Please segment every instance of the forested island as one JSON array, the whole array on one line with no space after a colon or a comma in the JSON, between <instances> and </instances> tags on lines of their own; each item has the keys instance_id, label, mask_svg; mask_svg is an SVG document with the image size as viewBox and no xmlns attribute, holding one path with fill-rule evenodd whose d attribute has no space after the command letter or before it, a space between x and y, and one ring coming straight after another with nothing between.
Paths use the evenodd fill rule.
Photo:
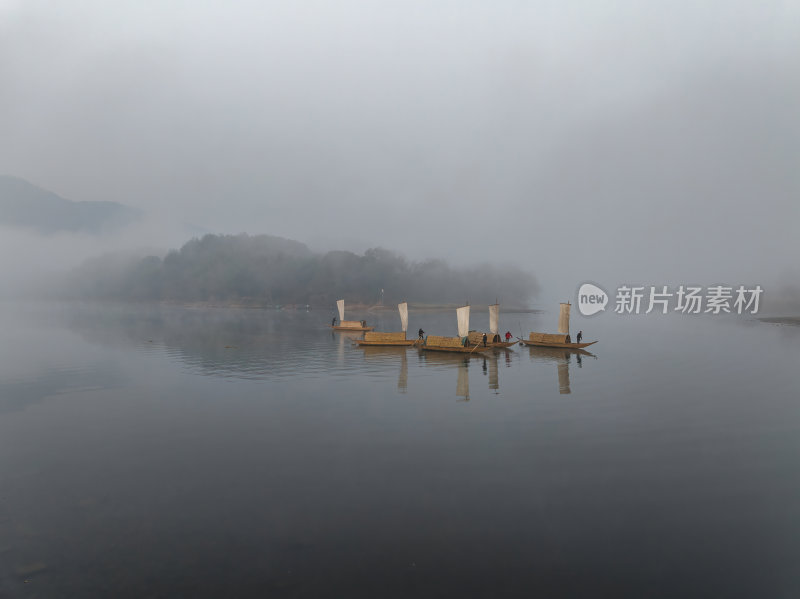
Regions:
<instances>
[{"instance_id":1,"label":"forested island","mask_svg":"<svg viewBox=\"0 0 800 599\"><path fill-rule=\"evenodd\" d=\"M128 301L210 302L260 306L291 305L328 306L337 299L372 305L382 300L388 304L405 300L418 304L493 303L497 298L507 307L526 307L538 290L535 276L516 267L484 265L462 268L453 267L441 260L410 261L398 254L381 248L370 248L362 254L345 251L313 252L303 243L274 236L241 234L237 235L209 235L189 241L179 249L168 252L165 256L127 257L109 255L89 260L73 272L60 287L59 295L71 298Z\"/></svg>"}]
</instances>

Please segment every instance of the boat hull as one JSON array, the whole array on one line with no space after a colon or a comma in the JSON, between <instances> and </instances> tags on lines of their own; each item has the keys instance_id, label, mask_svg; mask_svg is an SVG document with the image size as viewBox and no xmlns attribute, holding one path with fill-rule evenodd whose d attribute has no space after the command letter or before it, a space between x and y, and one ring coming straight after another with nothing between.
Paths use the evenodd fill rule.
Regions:
<instances>
[{"instance_id":1,"label":"boat hull","mask_svg":"<svg viewBox=\"0 0 800 599\"><path fill-rule=\"evenodd\" d=\"M510 341L508 342L487 342L487 346L490 348L508 348L519 343L516 341Z\"/></svg>"},{"instance_id":2,"label":"boat hull","mask_svg":"<svg viewBox=\"0 0 800 599\"><path fill-rule=\"evenodd\" d=\"M594 341L586 343L561 343L543 342L529 341L531 340L520 339L520 342L527 346L536 347L551 347L558 348L581 349L597 343L597 341Z\"/></svg>"},{"instance_id":3,"label":"boat hull","mask_svg":"<svg viewBox=\"0 0 800 599\"><path fill-rule=\"evenodd\" d=\"M375 346L390 347L411 346L417 344L418 340L390 341L368 341L361 339L356 340L356 342L359 346Z\"/></svg>"},{"instance_id":4,"label":"boat hull","mask_svg":"<svg viewBox=\"0 0 800 599\"><path fill-rule=\"evenodd\" d=\"M340 331L361 332L365 332L374 330L375 326L369 327L346 327L334 326L330 327L335 331Z\"/></svg>"},{"instance_id":5,"label":"boat hull","mask_svg":"<svg viewBox=\"0 0 800 599\"><path fill-rule=\"evenodd\" d=\"M484 352L493 349L492 346L488 346L484 347L480 346L455 347L423 345L419 347L423 350L458 353L463 353L467 354Z\"/></svg>"}]
</instances>

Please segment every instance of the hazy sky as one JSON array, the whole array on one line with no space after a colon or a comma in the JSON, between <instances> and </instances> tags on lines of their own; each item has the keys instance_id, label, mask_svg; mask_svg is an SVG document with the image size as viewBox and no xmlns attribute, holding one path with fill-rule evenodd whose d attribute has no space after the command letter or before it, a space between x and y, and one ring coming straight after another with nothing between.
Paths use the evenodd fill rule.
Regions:
<instances>
[{"instance_id":1,"label":"hazy sky","mask_svg":"<svg viewBox=\"0 0 800 599\"><path fill-rule=\"evenodd\" d=\"M537 274L548 298L568 296L584 278L611 286L623 282L751 283L775 279L796 263L800 248L800 2L711 2L469 2L465 1L289 2L50 2L0 0L0 173L20 176L73 200L114 200L147 210L151 216L148 231L126 237L125 244L180 246L187 234L177 225L189 222L215 232L271 233L304 241L316 249L385 246L413 258L442 257L455 262L516 262Z\"/></svg>"}]
</instances>

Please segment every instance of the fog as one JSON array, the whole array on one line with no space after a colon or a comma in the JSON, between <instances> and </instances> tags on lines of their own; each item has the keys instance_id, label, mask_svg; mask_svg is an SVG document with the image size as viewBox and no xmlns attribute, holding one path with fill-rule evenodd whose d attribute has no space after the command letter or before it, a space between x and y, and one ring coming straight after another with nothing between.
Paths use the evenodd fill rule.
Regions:
<instances>
[{"instance_id":1,"label":"fog","mask_svg":"<svg viewBox=\"0 0 800 599\"><path fill-rule=\"evenodd\" d=\"M3 271L46 274L108 249L181 246L197 229L218 233L266 233L299 240L315 250L389 248L415 260L440 257L456 264L489 263L519 265L538 276L541 302L567 297L587 278L609 287L627 282L784 285L798 254L800 127L800 5L780 2L379 2L169 2L0 2L0 173L21 177L72 200L115 201L146 211L146 224L100 238L72 235L48 237L2 230Z\"/></svg>"}]
</instances>

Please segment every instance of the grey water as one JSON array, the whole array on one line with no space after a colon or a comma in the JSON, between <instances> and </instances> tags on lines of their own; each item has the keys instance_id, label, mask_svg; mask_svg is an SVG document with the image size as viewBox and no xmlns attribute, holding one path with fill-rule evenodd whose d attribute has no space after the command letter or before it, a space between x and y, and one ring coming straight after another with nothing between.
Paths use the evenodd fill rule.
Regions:
<instances>
[{"instance_id":1,"label":"grey water","mask_svg":"<svg viewBox=\"0 0 800 599\"><path fill-rule=\"evenodd\" d=\"M268 311L154 306L8 304L0 312L0 597L800 597L800 327L766 324L748 317L602 314L572 321L593 344L585 354L521 347L468 358L408 349L358 349L350 336L330 331L331 311ZM556 328L554 313L501 313L501 328L517 336ZM410 328L433 334L455 334L454 313L410 313ZM349 313L387 331L400 328L395 312ZM474 311L472 328L487 329L488 313Z\"/></svg>"}]
</instances>

